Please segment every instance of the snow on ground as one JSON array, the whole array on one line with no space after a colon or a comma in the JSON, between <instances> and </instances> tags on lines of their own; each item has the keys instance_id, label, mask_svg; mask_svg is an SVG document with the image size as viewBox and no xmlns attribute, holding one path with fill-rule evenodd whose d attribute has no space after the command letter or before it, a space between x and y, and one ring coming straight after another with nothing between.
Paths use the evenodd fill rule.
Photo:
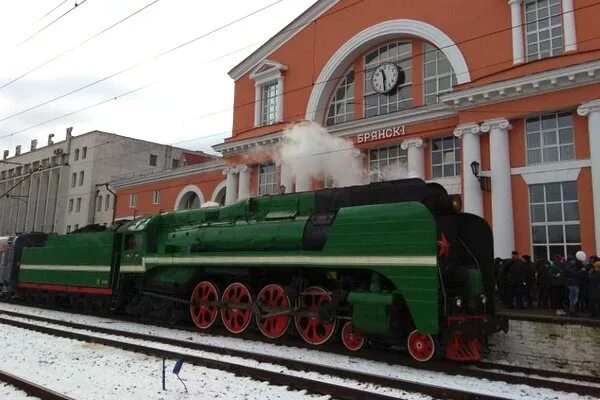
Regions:
<instances>
[{"instance_id":1,"label":"snow on ground","mask_svg":"<svg viewBox=\"0 0 600 400\"><path fill-rule=\"evenodd\" d=\"M26 393L14 387L3 382L0 382L0 399L13 400L39 400L39 398L30 396Z\"/></svg>"},{"instance_id":2,"label":"snow on ground","mask_svg":"<svg viewBox=\"0 0 600 400\"><path fill-rule=\"evenodd\" d=\"M525 385L512 385L501 382L495 382L464 376L449 376L441 373L372 361L357 359L353 357L317 351L277 345L228 337L214 336L203 334L117 321L105 318L85 316L8 304L0 304L0 309L18 311L85 324L110 327L116 329L124 330L213 345L222 347L233 348L301 360L308 362L330 365L334 365L339 368L349 369L394 378L404 379L477 392L515 399L527 399L531 398L542 399L570 399L574 398L573 394L568 394L546 389L533 388ZM235 362L242 362L246 365L257 366L270 370L281 371L282 367L265 364L261 364L253 360L241 360L235 357L219 356L219 359ZM288 372L314 379L322 379L321 375L295 371ZM327 378L333 383L356 386L355 382L340 380L336 378ZM212 353L193 352L201 356L215 357ZM174 347L162 345L154 345L166 349L177 351ZM362 390L380 390L359 385ZM392 395L401 395L392 391L385 390L384 393ZM419 395L412 395L413 399ZM131 340L136 343L140 341Z\"/></svg>"},{"instance_id":3,"label":"snow on ground","mask_svg":"<svg viewBox=\"0 0 600 400\"><path fill-rule=\"evenodd\" d=\"M184 387L171 372L174 364L174 360L167 360L167 391L162 391L161 382L162 359L116 349L106 346L55 337L14 327L3 325L0 331L0 368L13 374L77 399L96 400L107 399L118 399L125 400L142 398L161 400L196 399L254 399L258 400L291 399L329 399L329 396L314 396L298 391L289 391L284 387L276 386L242 377L238 377L230 373L191 365L184 365L179 375L187 386L189 393L185 393ZM6 399L17 399L10 390Z\"/></svg>"}]
</instances>

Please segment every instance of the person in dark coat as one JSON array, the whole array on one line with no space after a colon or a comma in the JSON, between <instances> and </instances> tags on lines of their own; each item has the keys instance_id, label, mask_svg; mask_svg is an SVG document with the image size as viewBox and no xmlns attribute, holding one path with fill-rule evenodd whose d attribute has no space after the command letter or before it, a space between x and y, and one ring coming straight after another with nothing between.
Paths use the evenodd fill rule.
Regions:
<instances>
[{"instance_id":1,"label":"person in dark coat","mask_svg":"<svg viewBox=\"0 0 600 400\"><path fill-rule=\"evenodd\" d=\"M529 255L523 255L523 266L522 264L525 285L524 288L524 299L527 307L529 308L533 307L533 300L535 291L536 277L536 273L535 268L533 264Z\"/></svg>"},{"instance_id":2,"label":"person in dark coat","mask_svg":"<svg viewBox=\"0 0 600 400\"><path fill-rule=\"evenodd\" d=\"M552 281L550 295L551 305L550 303L552 309L558 309L562 308L564 298L566 289L564 283L562 271L564 268L564 263L562 255L554 255L550 270L552 277Z\"/></svg>"},{"instance_id":3,"label":"person in dark coat","mask_svg":"<svg viewBox=\"0 0 600 400\"><path fill-rule=\"evenodd\" d=\"M575 316L577 312L577 308L579 297L580 284L582 275L582 271L578 268L578 264L576 259L572 256L568 256L565 268L563 270L563 275L566 287L568 288L568 312L570 316Z\"/></svg>"},{"instance_id":4,"label":"person in dark coat","mask_svg":"<svg viewBox=\"0 0 600 400\"><path fill-rule=\"evenodd\" d=\"M512 258L508 264L508 270L509 298L509 302L508 304L509 308L514 308L515 304L517 308L522 309L523 308L523 290L525 286L525 278L523 268L523 263L516 252L513 251Z\"/></svg>"},{"instance_id":5,"label":"person in dark coat","mask_svg":"<svg viewBox=\"0 0 600 400\"><path fill-rule=\"evenodd\" d=\"M537 277L538 299L538 307L546 309L550 307L550 292L552 285L553 277L551 269L551 265L548 261L543 261L540 265L539 271Z\"/></svg>"},{"instance_id":6,"label":"person in dark coat","mask_svg":"<svg viewBox=\"0 0 600 400\"><path fill-rule=\"evenodd\" d=\"M591 313L591 317L594 318L600 319L600 261L596 261L593 265L594 268L591 272L589 277L588 294L588 307Z\"/></svg>"}]
</instances>

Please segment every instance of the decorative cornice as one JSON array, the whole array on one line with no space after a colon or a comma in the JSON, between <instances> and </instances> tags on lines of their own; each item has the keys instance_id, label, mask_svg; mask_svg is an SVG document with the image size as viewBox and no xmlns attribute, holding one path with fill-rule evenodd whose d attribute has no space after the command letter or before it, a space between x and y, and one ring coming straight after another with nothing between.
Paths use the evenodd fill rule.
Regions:
<instances>
[{"instance_id":1,"label":"decorative cornice","mask_svg":"<svg viewBox=\"0 0 600 400\"><path fill-rule=\"evenodd\" d=\"M600 99L596 99L598 100L595 100L584 103L577 108L577 114L582 117L587 116L591 113L600 112Z\"/></svg>"},{"instance_id":2,"label":"decorative cornice","mask_svg":"<svg viewBox=\"0 0 600 400\"><path fill-rule=\"evenodd\" d=\"M424 142L421 138L412 138L402 141L401 146L402 150L408 150L410 146L411 147L418 148L422 147Z\"/></svg>"},{"instance_id":3,"label":"decorative cornice","mask_svg":"<svg viewBox=\"0 0 600 400\"><path fill-rule=\"evenodd\" d=\"M508 130L512 129L512 127L507 119L503 118L495 118L497 119L493 119L485 121L481 126L481 132L485 133L489 132L493 129L497 129Z\"/></svg>"},{"instance_id":4,"label":"decorative cornice","mask_svg":"<svg viewBox=\"0 0 600 400\"><path fill-rule=\"evenodd\" d=\"M259 146L271 146L282 140L282 131L278 131L273 133L257 137L250 138L237 141L225 142L211 146L214 150L221 153L225 156L235 154L244 153Z\"/></svg>"},{"instance_id":5,"label":"decorative cornice","mask_svg":"<svg viewBox=\"0 0 600 400\"><path fill-rule=\"evenodd\" d=\"M263 60L293 37L311 22L319 17L337 4L341 0L320 0L285 27L245 59L228 72L229 75L232 79L237 80Z\"/></svg>"},{"instance_id":6,"label":"decorative cornice","mask_svg":"<svg viewBox=\"0 0 600 400\"><path fill-rule=\"evenodd\" d=\"M524 0L508 0L508 4L510 5L515 4L515 3L520 5L523 1Z\"/></svg>"},{"instance_id":7,"label":"decorative cornice","mask_svg":"<svg viewBox=\"0 0 600 400\"><path fill-rule=\"evenodd\" d=\"M464 135L469 134L473 134L475 135L481 133L481 129L478 123L466 123L465 124L461 124L457 126L457 128L453 131L455 137L460 138Z\"/></svg>"},{"instance_id":8,"label":"decorative cornice","mask_svg":"<svg viewBox=\"0 0 600 400\"><path fill-rule=\"evenodd\" d=\"M218 158L218 160L207 162L160 172L140 177L111 181L112 186L117 189L121 189L127 187L135 186L147 183L177 178L194 174L201 172L206 172L217 171L221 169L226 165L224 160Z\"/></svg>"},{"instance_id":9,"label":"decorative cornice","mask_svg":"<svg viewBox=\"0 0 600 400\"><path fill-rule=\"evenodd\" d=\"M600 60L524 76L499 82L482 85L462 90L456 90L441 96L441 101L455 109L465 109L482 105L501 102L516 98L521 98L590 84L600 82Z\"/></svg>"}]
</instances>

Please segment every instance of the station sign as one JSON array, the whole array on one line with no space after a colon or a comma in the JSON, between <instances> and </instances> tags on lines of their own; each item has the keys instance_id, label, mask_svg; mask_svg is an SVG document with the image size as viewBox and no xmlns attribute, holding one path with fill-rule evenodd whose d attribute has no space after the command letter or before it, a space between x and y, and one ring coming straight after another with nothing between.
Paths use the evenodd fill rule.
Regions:
<instances>
[{"instance_id":1,"label":"station sign","mask_svg":"<svg viewBox=\"0 0 600 400\"><path fill-rule=\"evenodd\" d=\"M400 125L391 127L358 134L356 137L356 142L357 144L370 142L402 136L406 134L405 125Z\"/></svg>"}]
</instances>

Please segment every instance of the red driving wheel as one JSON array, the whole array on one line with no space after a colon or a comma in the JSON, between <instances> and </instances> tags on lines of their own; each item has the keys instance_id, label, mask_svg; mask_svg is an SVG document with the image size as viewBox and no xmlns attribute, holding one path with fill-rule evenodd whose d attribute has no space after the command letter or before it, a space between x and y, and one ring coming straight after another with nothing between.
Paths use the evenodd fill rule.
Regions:
<instances>
[{"instance_id":1,"label":"red driving wheel","mask_svg":"<svg viewBox=\"0 0 600 400\"><path fill-rule=\"evenodd\" d=\"M365 336L361 333L356 330L353 325L351 321L347 321L343 326L341 334L343 344L348 350L353 351L357 351L361 349L364 345L366 341Z\"/></svg>"},{"instance_id":2,"label":"red driving wheel","mask_svg":"<svg viewBox=\"0 0 600 400\"><path fill-rule=\"evenodd\" d=\"M224 326L231 332L237 334L243 332L250 324L252 316L252 297L249 289L243 284L239 282L234 282L228 286L223 292L222 298L221 317Z\"/></svg>"},{"instance_id":3,"label":"red driving wheel","mask_svg":"<svg viewBox=\"0 0 600 400\"><path fill-rule=\"evenodd\" d=\"M435 342L430 333L422 334L415 330L409 336L407 342L408 350L410 354L414 359L418 361L423 362L430 360L433 356L435 352Z\"/></svg>"},{"instance_id":4,"label":"red driving wheel","mask_svg":"<svg viewBox=\"0 0 600 400\"><path fill-rule=\"evenodd\" d=\"M196 285L192 293L191 298L190 311L192 319L196 326L201 329L209 329L214 323L218 315L218 308L219 295L217 287L212 282L206 281L202 281Z\"/></svg>"},{"instance_id":5,"label":"red driving wheel","mask_svg":"<svg viewBox=\"0 0 600 400\"><path fill-rule=\"evenodd\" d=\"M290 323L290 315L287 313L290 309L291 303L283 288L279 285L275 284L269 284L262 289L256 298L256 302L264 312L255 315L255 320L258 328L263 335L268 338L273 339L281 337L286 331ZM273 313L275 315L266 316Z\"/></svg>"},{"instance_id":6,"label":"red driving wheel","mask_svg":"<svg viewBox=\"0 0 600 400\"><path fill-rule=\"evenodd\" d=\"M308 343L314 345L320 345L326 343L332 336L335 330L337 323L337 319L327 320L323 320L319 317L318 312L323 305L332 301L331 295L324 289L320 287L308 287L300 298L300 306L299 315L295 316L295 325L298 332L303 339Z\"/></svg>"}]
</instances>

